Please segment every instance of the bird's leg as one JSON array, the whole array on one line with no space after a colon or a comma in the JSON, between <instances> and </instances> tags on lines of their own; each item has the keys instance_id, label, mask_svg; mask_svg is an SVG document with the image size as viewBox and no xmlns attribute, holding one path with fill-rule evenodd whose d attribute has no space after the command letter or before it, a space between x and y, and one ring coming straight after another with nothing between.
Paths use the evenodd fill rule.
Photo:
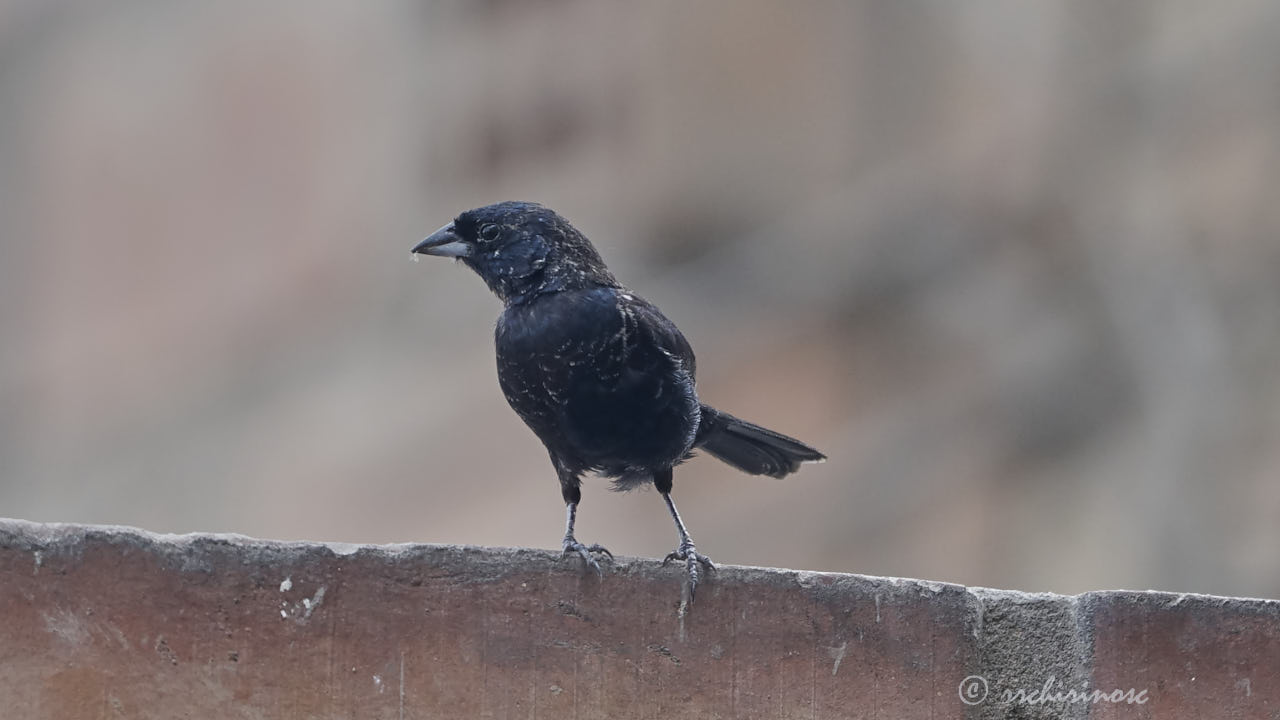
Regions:
<instances>
[{"instance_id":1,"label":"bird's leg","mask_svg":"<svg viewBox=\"0 0 1280 720\"><path fill-rule=\"evenodd\" d=\"M585 545L577 541L574 535L574 527L577 509L577 502L567 502L566 509L567 513L565 534L563 540L563 554L567 556L576 552L584 561L590 567L602 576L603 572L599 564L591 553L602 553L612 558L612 554L604 547L598 544Z\"/></svg>"},{"instance_id":2,"label":"bird's leg","mask_svg":"<svg viewBox=\"0 0 1280 720\"><path fill-rule=\"evenodd\" d=\"M686 573L688 581L686 586L687 594L683 607L693 601L700 578L699 564L703 565L707 571L713 571L715 567L709 558L697 552L694 543L683 522L672 500L669 490L660 492L675 523L680 537L680 542L676 549L665 557L663 565L674 559L686 561Z\"/></svg>"},{"instance_id":3,"label":"bird's leg","mask_svg":"<svg viewBox=\"0 0 1280 720\"><path fill-rule=\"evenodd\" d=\"M574 535L574 529L577 511L577 506L581 499L580 480L575 472L565 466L553 452L550 457L556 469L561 484L562 496L566 504L566 522L565 533L562 544L564 556L576 553L582 558L587 566L593 568L599 575L603 575L600 565L591 553L602 553L612 558L612 554L605 548L599 544L585 545L577 541Z\"/></svg>"}]
</instances>

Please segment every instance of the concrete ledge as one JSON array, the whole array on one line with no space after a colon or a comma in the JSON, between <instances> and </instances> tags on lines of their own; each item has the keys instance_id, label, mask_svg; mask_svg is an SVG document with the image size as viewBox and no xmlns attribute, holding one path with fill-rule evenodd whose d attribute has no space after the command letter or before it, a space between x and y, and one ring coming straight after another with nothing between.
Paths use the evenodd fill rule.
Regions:
<instances>
[{"instance_id":1,"label":"concrete ledge","mask_svg":"<svg viewBox=\"0 0 1280 720\"><path fill-rule=\"evenodd\" d=\"M690 615L678 618L679 574L653 560L619 558L601 579L549 551L424 545L367 546L271 542L230 535L163 536L126 528L47 525L0 519L0 707L5 718L597 718L705 717L742 718L1280 718L1280 602L1161 593L1101 592L1072 597L979 589L924 581L725 566L705 584Z\"/></svg>"}]
</instances>

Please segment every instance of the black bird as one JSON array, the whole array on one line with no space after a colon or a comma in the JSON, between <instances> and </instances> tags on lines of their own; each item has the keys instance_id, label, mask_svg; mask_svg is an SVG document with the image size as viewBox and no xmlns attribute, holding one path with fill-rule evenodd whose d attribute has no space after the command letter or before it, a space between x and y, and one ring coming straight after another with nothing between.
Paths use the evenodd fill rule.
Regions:
<instances>
[{"instance_id":1,"label":"black bird","mask_svg":"<svg viewBox=\"0 0 1280 720\"><path fill-rule=\"evenodd\" d=\"M506 305L495 326L498 380L509 404L546 446L557 473L567 508L564 554L577 553L599 573L601 568L591 553L612 554L599 544L585 545L575 540L574 529L582 473L593 472L612 478L616 489L626 490L652 482L661 494L680 534L678 547L665 559L686 561L688 601L692 599L699 580L699 563L712 570L710 559L698 552L671 498L674 467L700 448L744 472L781 478L799 469L800 463L825 460L823 453L795 439L739 419L699 402L695 387L695 356L681 332L653 305L618 283L588 239L560 215L536 203L504 202L464 212L411 249L413 253L457 258L474 270Z\"/></svg>"}]
</instances>

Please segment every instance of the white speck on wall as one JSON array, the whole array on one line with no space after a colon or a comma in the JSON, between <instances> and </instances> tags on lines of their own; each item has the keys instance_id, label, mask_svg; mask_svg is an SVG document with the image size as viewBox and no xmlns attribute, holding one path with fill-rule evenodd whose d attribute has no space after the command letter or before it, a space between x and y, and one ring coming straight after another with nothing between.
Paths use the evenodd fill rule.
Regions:
<instances>
[{"instance_id":1,"label":"white speck on wall","mask_svg":"<svg viewBox=\"0 0 1280 720\"><path fill-rule=\"evenodd\" d=\"M374 684L380 694L385 690L381 676L376 674L372 676Z\"/></svg>"},{"instance_id":2,"label":"white speck on wall","mask_svg":"<svg viewBox=\"0 0 1280 720\"><path fill-rule=\"evenodd\" d=\"M879 594L876 594L874 600L875 600L876 616L875 621L877 624L881 622L881 614L880 610L881 604L881 598Z\"/></svg>"},{"instance_id":3,"label":"white speck on wall","mask_svg":"<svg viewBox=\"0 0 1280 720\"><path fill-rule=\"evenodd\" d=\"M304 609L303 618L309 619L314 610L322 603L326 590L326 586L320 586L312 597L303 599L302 604Z\"/></svg>"},{"instance_id":4,"label":"white speck on wall","mask_svg":"<svg viewBox=\"0 0 1280 720\"><path fill-rule=\"evenodd\" d=\"M302 599L291 603L287 600L282 600L279 605L281 618L292 618L300 624L308 621L313 613L323 602L326 591L326 586L319 586L311 597ZM282 591L287 588L282 582Z\"/></svg>"},{"instance_id":5,"label":"white speck on wall","mask_svg":"<svg viewBox=\"0 0 1280 720\"><path fill-rule=\"evenodd\" d=\"M34 558L34 562L33 575L37 575L42 565L43 557L42 552L37 550L33 554Z\"/></svg>"},{"instance_id":6,"label":"white speck on wall","mask_svg":"<svg viewBox=\"0 0 1280 720\"><path fill-rule=\"evenodd\" d=\"M287 592L292 589L292 584L291 577L286 577L280 584L279 588L281 593Z\"/></svg>"}]
</instances>

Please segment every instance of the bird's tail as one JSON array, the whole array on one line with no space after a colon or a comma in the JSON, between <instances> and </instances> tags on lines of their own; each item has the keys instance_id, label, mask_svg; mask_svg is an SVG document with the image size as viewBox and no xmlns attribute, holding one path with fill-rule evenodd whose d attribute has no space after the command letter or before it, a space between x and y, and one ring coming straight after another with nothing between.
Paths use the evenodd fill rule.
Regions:
<instances>
[{"instance_id":1,"label":"bird's tail","mask_svg":"<svg viewBox=\"0 0 1280 720\"><path fill-rule=\"evenodd\" d=\"M801 463L823 461L827 456L814 448L798 440L740 419L705 405L701 405L701 420L695 444L724 462L747 473L781 478L798 470Z\"/></svg>"}]
</instances>

